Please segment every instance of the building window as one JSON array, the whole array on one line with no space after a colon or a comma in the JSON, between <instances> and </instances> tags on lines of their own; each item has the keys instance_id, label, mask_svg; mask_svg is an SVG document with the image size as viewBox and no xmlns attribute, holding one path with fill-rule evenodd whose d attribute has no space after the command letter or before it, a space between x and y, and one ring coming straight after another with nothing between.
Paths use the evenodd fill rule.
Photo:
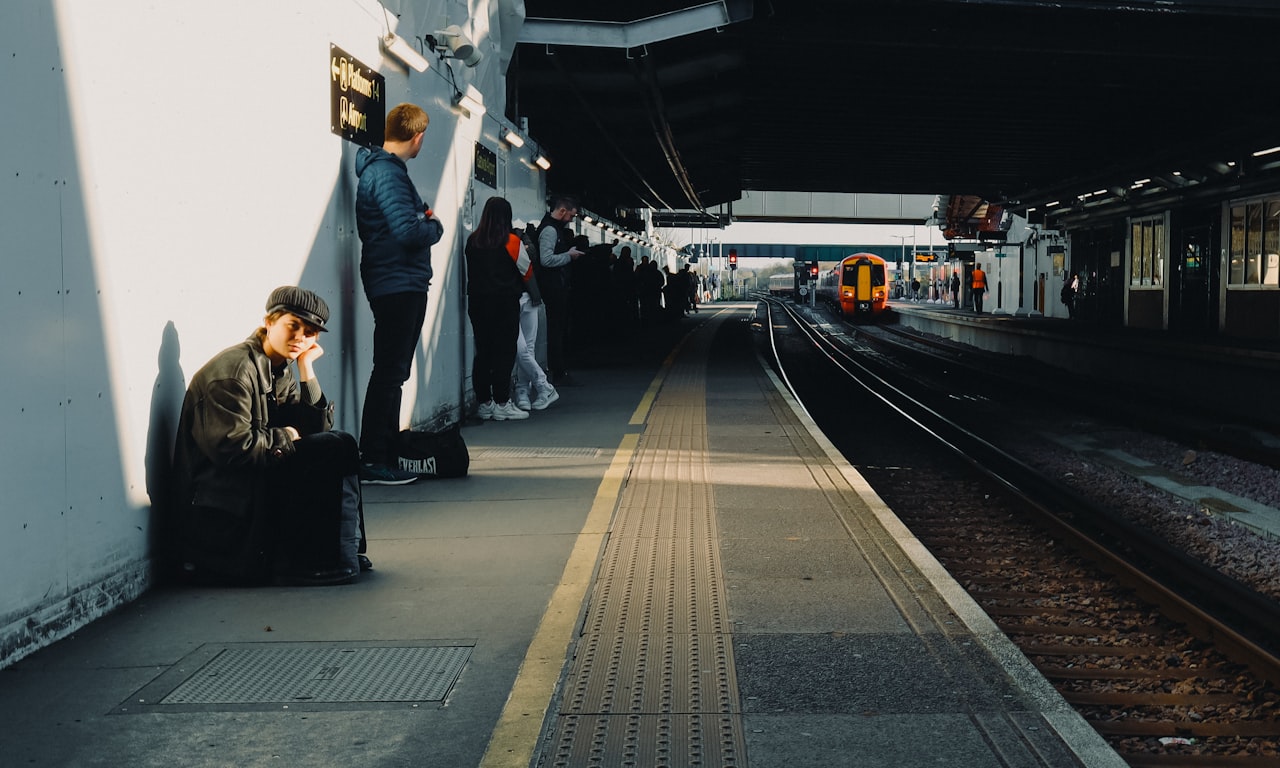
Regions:
<instances>
[{"instance_id":1,"label":"building window","mask_svg":"<svg viewBox=\"0 0 1280 768\"><path fill-rule=\"evenodd\" d=\"M1234 204L1230 208L1229 263L1228 280L1230 286L1259 286L1280 287L1280 197Z\"/></svg>"},{"instance_id":2,"label":"building window","mask_svg":"<svg viewBox=\"0 0 1280 768\"><path fill-rule=\"evenodd\" d=\"M1131 224L1131 261L1130 282L1132 286L1161 286L1164 266L1165 225L1163 216L1145 219L1133 220Z\"/></svg>"}]
</instances>

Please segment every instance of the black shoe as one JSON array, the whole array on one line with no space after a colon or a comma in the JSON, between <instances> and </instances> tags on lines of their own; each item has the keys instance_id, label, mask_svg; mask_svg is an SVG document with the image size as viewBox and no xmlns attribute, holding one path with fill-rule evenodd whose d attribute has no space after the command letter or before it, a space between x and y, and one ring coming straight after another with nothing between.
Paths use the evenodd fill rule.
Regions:
<instances>
[{"instance_id":1,"label":"black shoe","mask_svg":"<svg viewBox=\"0 0 1280 768\"><path fill-rule=\"evenodd\" d=\"M365 554L358 554L357 558L359 565L359 570L362 572L373 570L373 563Z\"/></svg>"},{"instance_id":2,"label":"black shoe","mask_svg":"<svg viewBox=\"0 0 1280 768\"><path fill-rule=\"evenodd\" d=\"M415 482L418 478L418 474L383 464L369 463L363 463L359 471L359 476L361 484L388 485L403 485Z\"/></svg>"},{"instance_id":3,"label":"black shoe","mask_svg":"<svg viewBox=\"0 0 1280 768\"><path fill-rule=\"evenodd\" d=\"M355 581L358 576L359 570L351 568L334 568L320 570L293 572L282 574L276 577L275 581L277 585L286 586L330 586L346 584Z\"/></svg>"}]
</instances>

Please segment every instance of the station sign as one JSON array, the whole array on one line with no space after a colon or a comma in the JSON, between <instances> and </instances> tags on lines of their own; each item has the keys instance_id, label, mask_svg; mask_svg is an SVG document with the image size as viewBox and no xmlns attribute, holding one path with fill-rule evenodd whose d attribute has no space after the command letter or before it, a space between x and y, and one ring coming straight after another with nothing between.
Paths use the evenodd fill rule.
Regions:
<instances>
[{"instance_id":1,"label":"station sign","mask_svg":"<svg viewBox=\"0 0 1280 768\"><path fill-rule=\"evenodd\" d=\"M920 253L918 252L913 254L914 261L924 263L936 262L938 259L938 254L933 252Z\"/></svg>"},{"instance_id":2,"label":"station sign","mask_svg":"<svg viewBox=\"0 0 1280 768\"><path fill-rule=\"evenodd\" d=\"M488 186L496 189L497 183L497 154L479 142L476 142L474 152L474 179Z\"/></svg>"},{"instance_id":3,"label":"station sign","mask_svg":"<svg viewBox=\"0 0 1280 768\"><path fill-rule=\"evenodd\" d=\"M361 62L332 43L328 65L331 97L331 132L345 139L366 147L379 146L384 142L386 106L385 78L373 68Z\"/></svg>"}]
</instances>

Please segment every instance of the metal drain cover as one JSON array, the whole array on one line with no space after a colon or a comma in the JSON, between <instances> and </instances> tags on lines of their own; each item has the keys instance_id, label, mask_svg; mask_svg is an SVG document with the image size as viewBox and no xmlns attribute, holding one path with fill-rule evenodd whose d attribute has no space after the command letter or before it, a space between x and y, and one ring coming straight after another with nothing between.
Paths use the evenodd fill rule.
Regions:
<instances>
[{"instance_id":1,"label":"metal drain cover","mask_svg":"<svg viewBox=\"0 0 1280 768\"><path fill-rule=\"evenodd\" d=\"M118 713L133 711L175 711L195 705L200 709L233 708L244 705L367 704L443 701L464 669L471 652L471 645L428 645L395 647L333 644L264 644L246 643L202 647L118 709Z\"/></svg>"}]
</instances>

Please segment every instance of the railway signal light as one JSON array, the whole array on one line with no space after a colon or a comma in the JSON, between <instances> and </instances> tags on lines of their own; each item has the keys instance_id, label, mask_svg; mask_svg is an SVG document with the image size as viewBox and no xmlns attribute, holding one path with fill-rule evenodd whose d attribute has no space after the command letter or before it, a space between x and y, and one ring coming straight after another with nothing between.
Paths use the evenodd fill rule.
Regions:
<instances>
[{"instance_id":1,"label":"railway signal light","mask_svg":"<svg viewBox=\"0 0 1280 768\"><path fill-rule=\"evenodd\" d=\"M730 249L728 258L729 260L729 266L730 270L736 270L738 257L737 256L736 249Z\"/></svg>"},{"instance_id":2,"label":"railway signal light","mask_svg":"<svg viewBox=\"0 0 1280 768\"><path fill-rule=\"evenodd\" d=\"M815 280L818 276L819 272L819 267L817 263L811 263L809 266L809 274L810 278Z\"/></svg>"}]
</instances>

